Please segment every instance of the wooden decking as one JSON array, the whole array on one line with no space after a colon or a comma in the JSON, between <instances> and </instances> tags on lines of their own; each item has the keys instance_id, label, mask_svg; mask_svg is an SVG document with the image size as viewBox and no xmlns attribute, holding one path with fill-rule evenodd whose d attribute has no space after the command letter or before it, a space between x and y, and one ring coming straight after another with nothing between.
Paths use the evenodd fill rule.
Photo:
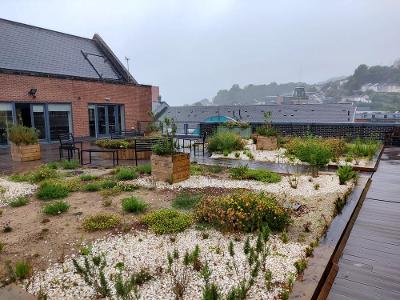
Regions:
<instances>
[{"instance_id":1,"label":"wooden decking","mask_svg":"<svg viewBox=\"0 0 400 300\"><path fill-rule=\"evenodd\" d=\"M352 230L339 263L339 270L329 295L328 300L381 299L400 299L400 148L385 148L383 155L377 171L372 178L372 183L355 224Z\"/></svg>"}]
</instances>

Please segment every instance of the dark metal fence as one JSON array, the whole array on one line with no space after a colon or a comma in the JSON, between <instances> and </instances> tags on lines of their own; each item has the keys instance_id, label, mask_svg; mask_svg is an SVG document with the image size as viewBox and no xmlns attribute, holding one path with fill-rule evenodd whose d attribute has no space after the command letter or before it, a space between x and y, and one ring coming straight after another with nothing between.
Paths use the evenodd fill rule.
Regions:
<instances>
[{"instance_id":1,"label":"dark metal fence","mask_svg":"<svg viewBox=\"0 0 400 300\"><path fill-rule=\"evenodd\" d=\"M352 123L274 123L272 125L282 136L303 136L311 134L312 135L324 137L336 137L352 139L358 138L373 138L386 143L391 143L391 138L394 132L400 130L400 124ZM212 134L221 123L200 123L200 133L203 134L204 132L208 135ZM252 131L255 132L256 128L265 124L261 123L251 123Z\"/></svg>"}]
</instances>

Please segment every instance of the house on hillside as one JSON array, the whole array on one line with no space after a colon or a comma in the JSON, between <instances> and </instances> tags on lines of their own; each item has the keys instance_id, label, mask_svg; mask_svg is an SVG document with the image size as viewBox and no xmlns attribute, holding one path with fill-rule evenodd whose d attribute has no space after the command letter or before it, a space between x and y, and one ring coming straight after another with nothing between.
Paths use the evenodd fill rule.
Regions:
<instances>
[{"instance_id":1,"label":"house on hillside","mask_svg":"<svg viewBox=\"0 0 400 300\"><path fill-rule=\"evenodd\" d=\"M92 39L80 37L55 31L6 20L0 18L0 144L7 144L7 130L13 123L36 128L40 135L40 139L45 142L56 140L60 134L71 133L78 137L97 137L106 136L115 131L135 128L140 121L149 121L149 113L152 108L152 86L139 84L123 65L99 35L95 34Z\"/></svg>"}]
</instances>

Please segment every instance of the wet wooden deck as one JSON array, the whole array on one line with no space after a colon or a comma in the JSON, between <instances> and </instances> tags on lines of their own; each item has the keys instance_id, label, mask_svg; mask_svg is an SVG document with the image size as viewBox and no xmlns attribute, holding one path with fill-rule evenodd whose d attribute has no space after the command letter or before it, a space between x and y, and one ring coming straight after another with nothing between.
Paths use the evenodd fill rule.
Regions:
<instances>
[{"instance_id":1,"label":"wet wooden deck","mask_svg":"<svg viewBox=\"0 0 400 300\"><path fill-rule=\"evenodd\" d=\"M381 159L377 172L372 176L372 183L355 224L352 230L339 263L339 270L329 295L328 300L371 299L400 299L400 148L386 148Z\"/></svg>"}]
</instances>

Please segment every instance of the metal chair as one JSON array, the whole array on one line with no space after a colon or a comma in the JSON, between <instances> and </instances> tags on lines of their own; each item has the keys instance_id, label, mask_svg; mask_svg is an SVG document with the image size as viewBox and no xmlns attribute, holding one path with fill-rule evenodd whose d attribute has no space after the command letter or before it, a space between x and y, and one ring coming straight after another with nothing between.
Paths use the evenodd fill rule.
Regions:
<instances>
[{"instance_id":1,"label":"metal chair","mask_svg":"<svg viewBox=\"0 0 400 300\"><path fill-rule=\"evenodd\" d=\"M58 137L60 144L59 149L59 153L60 161L64 156L64 152L66 149L67 153L67 159L70 160L73 158L75 151L78 151L78 158L80 162L81 160L82 141L75 141L75 139L72 133L67 133L69 134L62 134L58 136ZM80 147L75 146L79 143Z\"/></svg>"}]
</instances>

